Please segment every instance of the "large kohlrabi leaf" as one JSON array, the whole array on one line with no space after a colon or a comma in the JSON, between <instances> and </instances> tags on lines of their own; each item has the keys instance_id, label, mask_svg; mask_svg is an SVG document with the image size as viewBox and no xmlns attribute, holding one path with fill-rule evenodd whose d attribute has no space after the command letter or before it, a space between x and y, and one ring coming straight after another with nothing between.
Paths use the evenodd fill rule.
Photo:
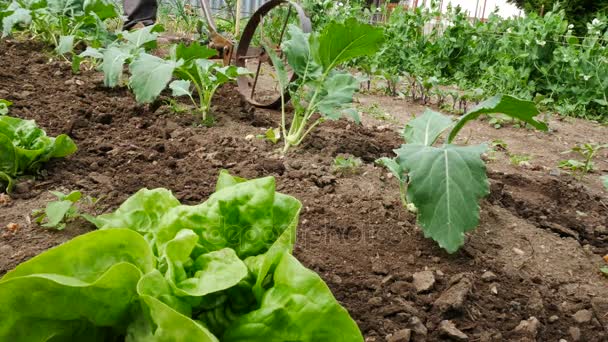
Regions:
<instances>
[{"instance_id":1,"label":"large kohlrabi leaf","mask_svg":"<svg viewBox=\"0 0 608 342\"><path fill-rule=\"evenodd\" d=\"M0 341L46 341L50 340L65 341L83 338L81 330L87 330L89 337L85 340L102 341L102 336L110 340L126 330L132 307L137 297L136 286L143 273L152 272L156 264L151 249L143 238L136 232L124 229L96 231L81 236L50 250L23 263L0 279Z\"/></svg>"},{"instance_id":2,"label":"large kohlrabi leaf","mask_svg":"<svg viewBox=\"0 0 608 342\"><path fill-rule=\"evenodd\" d=\"M283 50L287 58L289 64L298 76L306 80L312 78L319 77L322 71L319 65L314 61L310 47L309 39L310 34L303 32L297 25L289 25L288 31L289 39L283 43Z\"/></svg>"},{"instance_id":3,"label":"large kohlrabi leaf","mask_svg":"<svg viewBox=\"0 0 608 342\"><path fill-rule=\"evenodd\" d=\"M184 62L178 61L167 60L145 53L141 53L129 66L131 74L129 85L136 96L136 100L141 103L149 103L155 100L166 87L171 80L175 68L179 67Z\"/></svg>"},{"instance_id":4,"label":"large kohlrabi leaf","mask_svg":"<svg viewBox=\"0 0 608 342\"><path fill-rule=\"evenodd\" d=\"M184 64L188 63L197 59L207 59L216 55L218 50L211 49L206 46L201 45L197 42L189 45L182 43L173 46L171 50L171 59L176 61L180 59L184 61Z\"/></svg>"},{"instance_id":5,"label":"large kohlrabi leaf","mask_svg":"<svg viewBox=\"0 0 608 342\"><path fill-rule=\"evenodd\" d=\"M535 120L535 117L540 114L534 102L521 100L512 96L506 95L498 95L482 102L476 107L464 115L456 124L448 136L448 144L453 141L458 133L464 126L468 122L477 118L483 114L501 113L522 121L542 131L547 131L548 127L545 123Z\"/></svg>"},{"instance_id":6,"label":"large kohlrabi leaf","mask_svg":"<svg viewBox=\"0 0 608 342\"><path fill-rule=\"evenodd\" d=\"M74 44L74 40L75 36L73 35L70 35L66 36L60 36L59 42L55 50L58 54L63 55L67 53L72 52Z\"/></svg>"},{"instance_id":7,"label":"large kohlrabi leaf","mask_svg":"<svg viewBox=\"0 0 608 342\"><path fill-rule=\"evenodd\" d=\"M302 266L291 254L284 253L274 271L272 287L265 293L258 309L240 317L230 325L224 334L222 341L227 342L237 341L262 342L296 341L305 342L330 341L335 342L362 342L363 338L356 324L349 315L347 311L338 304L328 287L318 275Z\"/></svg>"},{"instance_id":8,"label":"large kohlrabi leaf","mask_svg":"<svg viewBox=\"0 0 608 342\"><path fill-rule=\"evenodd\" d=\"M21 8L17 8L13 10L12 9L12 13L2 19L2 38L9 36L15 26L20 24L26 26L30 25L32 20L31 11L27 9Z\"/></svg>"},{"instance_id":9,"label":"large kohlrabi leaf","mask_svg":"<svg viewBox=\"0 0 608 342\"><path fill-rule=\"evenodd\" d=\"M359 89L360 85L358 80L349 73L335 73L327 78L322 86L323 86L323 93L317 105L317 111L324 116L332 120L336 120L340 118L344 110L351 105L354 93Z\"/></svg>"},{"instance_id":10,"label":"large kohlrabi leaf","mask_svg":"<svg viewBox=\"0 0 608 342\"><path fill-rule=\"evenodd\" d=\"M486 149L486 145L472 146L445 145L439 148L430 146L407 144L394 152L398 155L397 160L404 170L408 171L409 181L407 192L408 198L418 209L418 221L424 232L425 236L437 241L441 247L452 253L464 244L464 233L475 228L479 222L479 200L489 194L489 184L487 179L485 165L480 156Z\"/></svg>"},{"instance_id":11,"label":"large kohlrabi leaf","mask_svg":"<svg viewBox=\"0 0 608 342\"><path fill-rule=\"evenodd\" d=\"M141 47L148 46L155 43L160 31L161 33L165 29L160 25L151 25L134 31L125 31L121 34L123 38L135 47Z\"/></svg>"},{"instance_id":12,"label":"large kohlrabi leaf","mask_svg":"<svg viewBox=\"0 0 608 342\"><path fill-rule=\"evenodd\" d=\"M118 17L117 9L116 5L109 1L103 0L84 0L83 4L83 8L85 13L89 14L94 13L101 21L105 20Z\"/></svg>"},{"instance_id":13,"label":"large kohlrabi leaf","mask_svg":"<svg viewBox=\"0 0 608 342\"><path fill-rule=\"evenodd\" d=\"M114 87L118 85L122 78L124 64L127 59L132 58L131 51L123 46L112 45L103 51L103 61L100 67L104 74L104 85L108 87ZM87 53L87 50L83 51Z\"/></svg>"},{"instance_id":14,"label":"large kohlrabi leaf","mask_svg":"<svg viewBox=\"0 0 608 342\"><path fill-rule=\"evenodd\" d=\"M351 18L342 23L335 21L327 25L321 33L312 37L311 46L316 61L327 71L344 62L358 57L374 55L380 48L384 40L383 28L363 23L354 18Z\"/></svg>"},{"instance_id":15,"label":"large kohlrabi leaf","mask_svg":"<svg viewBox=\"0 0 608 342\"><path fill-rule=\"evenodd\" d=\"M448 128L453 125L453 121L448 117L440 113L428 109L420 116L408 122L404 129L403 134L402 134L407 144L416 144L428 146L432 146L442 133Z\"/></svg>"}]
</instances>

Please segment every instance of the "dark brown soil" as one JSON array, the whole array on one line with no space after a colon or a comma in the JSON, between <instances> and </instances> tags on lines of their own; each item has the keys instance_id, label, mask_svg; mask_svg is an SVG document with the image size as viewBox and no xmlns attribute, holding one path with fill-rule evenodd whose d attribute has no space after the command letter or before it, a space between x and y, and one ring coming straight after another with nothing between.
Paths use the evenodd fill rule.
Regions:
<instances>
[{"instance_id":1,"label":"dark brown soil","mask_svg":"<svg viewBox=\"0 0 608 342\"><path fill-rule=\"evenodd\" d=\"M278 155L276 146L258 139L245 139L279 123L279 116L274 112L254 109L243 103L233 87L224 87L216 97L214 111L218 123L212 128L196 126L196 118L186 113L174 114L162 100L148 106L138 106L126 88L105 89L100 74L90 70L74 77L65 63L51 61L41 45L28 42L4 41L0 43L0 97L14 102L11 115L36 120L51 136L67 132L79 145L79 151L68 159L49 162L44 173L33 180L21 180L10 205L0 208L0 228L15 222L21 228L15 233L5 231L0 238L0 274L46 249L93 228L84 222L75 222L62 231L47 231L29 222L31 210L43 207L49 199L48 190L80 190L87 195L102 197L98 212L111 211L140 188L168 187L184 203L199 203L211 195L220 168L247 178L275 175L279 191L293 195L304 203L295 255L307 266L319 273L358 323L368 341L384 341L388 335L410 327L417 316L427 328L429 341L443 340L438 327L442 320L449 319L473 341L572 341L572 330L580 329L582 341L607 341L608 311L601 298L608 298L608 281L599 274L601 256L608 253L608 197L598 189L591 189L566 175L551 176L545 171L524 171L489 165L492 193L482 204L481 226L471 234L464 249L450 256L424 237L415 224L415 217L401 208L396 181L372 163L377 158L390 155L401 142L397 132L340 121L325 124L300 147L283 158ZM348 152L365 161L360 174L341 178L332 173L333 157ZM412 283L415 272L431 271L437 282L429 292L417 294ZM523 321L535 316L540 323L536 337L514 330ZM464 288L465 302L447 309L437 302ZM572 316L585 308L594 312L590 322L576 322ZM496 279L481 279L486 270L495 273Z\"/></svg>"}]
</instances>

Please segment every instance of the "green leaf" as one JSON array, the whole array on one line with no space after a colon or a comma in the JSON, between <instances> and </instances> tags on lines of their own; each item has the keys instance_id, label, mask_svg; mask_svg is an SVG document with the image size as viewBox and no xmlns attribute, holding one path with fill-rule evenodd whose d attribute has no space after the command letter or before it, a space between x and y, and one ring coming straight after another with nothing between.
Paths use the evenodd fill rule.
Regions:
<instances>
[{"instance_id":1,"label":"green leaf","mask_svg":"<svg viewBox=\"0 0 608 342\"><path fill-rule=\"evenodd\" d=\"M75 36L74 35L70 35L68 36L60 36L59 42L56 48L55 49L56 53L63 55L67 53L72 52L74 44L74 40Z\"/></svg>"},{"instance_id":2,"label":"green leaf","mask_svg":"<svg viewBox=\"0 0 608 342\"><path fill-rule=\"evenodd\" d=\"M187 46L183 43L178 44L173 46L171 52L171 60L177 61L181 59L186 64L197 59L207 59L212 57L217 54L217 50L208 48L205 44L201 46L197 41Z\"/></svg>"},{"instance_id":3,"label":"green leaf","mask_svg":"<svg viewBox=\"0 0 608 342\"><path fill-rule=\"evenodd\" d=\"M134 230L142 234L154 231L158 226L164 214L171 209L180 205L180 203L169 190L163 189L156 189L152 190L142 189L129 198L113 213L97 216L95 225L100 229L121 228L126 228Z\"/></svg>"},{"instance_id":4,"label":"green leaf","mask_svg":"<svg viewBox=\"0 0 608 342\"><path fill-rule=\"evenodd\" d=\"M380 165L385 167L401 182L406 182L407 180L407 176L406 178L405 171L401 166L395 159L384 157L377 159L375 162Z\"/></svg>"},{"instance_id":5,"label":"green leaf","mask_svg":"<svg viewBox=\"0 0 608 342\"><path fill-rule=\"evenodd\" d=\"M158 33L164 31L161 25L152 25L133 31L123 31L121 36L135 47L142 47L147 46L151 43L155 43L158 36Z\"/></svg>"},{"instance_id":6,"label":"green leaf","mask_svg":"<svg viewBox=\"0 0 608 342\"><path fill-rule=\"evenodd\" d=\"M10 178L14 178L21 175L30 174L35 174L43 164L53 158L58 158L67 156L75 152L77 148L73 141L65 135L61 135L55 138L48 137L44 131L37 127L33 120L24 120L7 116L0 116L0 156L0 171L6 175L3 179Z\"/></svg>"},{"instance_id":7,"label":"green leaf","mask_svg":"<svg viewBox=\"0 0 608 342\"><path fill-rule=\"evenodd\" d=\"M478 201L489 194L489 184L487 179L485 165L480 156L486 149L485 145L467 146L446 145L439 148L430 146L407 144L396 150L398 163L408 172L409 184L407 192L408 198L419 210L418 221L424 231L425 237L429 237L438 242L440 246L450 253L457 251L464 243L464 233L475 228L479 222L479 206Z\"/></svg>"},{"instance_id":8,"label":"green leaf","mask_svg":"<svg viewBox=\"0 0 608 342\"><path fill-rule=\"evenodd\" d=\"M288 28L288 33L289 39L284 42L282 47L284 52L287 57L288 62L298 76L307 79L313 78L321 76L322 71L320 66L313 59L309 41L310 39L310 34L303 32L299 26L291 24Z\"/></svg>"},{"instance_id":9,"label":"green leaf","mask_svg":"<svg viewBox=\"0 0 608 342\"><path fill-rule=\"evenodd\" d=\"M48 204L45 210L45 213L47 218L47 222L41 226L46 227L52 227L50 228L58 227L60 223L64 220L64 218L74 203L68 200L63 201L55 201Z\"/></svg>"},{"instance_id":10,"label":"green leaf","mask_svg":"<svg viewBox=\"0 0 608 342\"><path fill-rule=\"evenodd\" d=\"M415 144L428 146L432 146L442 133L448 128L453 125L453 121L448 117L442 114L429 109L426 109L422 115L408 122L403 131L402 135L408 144Z\"/></svg>"},{"instance_id":11,"label":"green leaf","mask_svg":"<svg viewBox=\"0 0 608 342\"><path fill-rule=\"evenodd\" d=\"M289 78L286 69L285 65L282 60L277 54L275 50L269 46L265 45L263 46L271 61L277 75L277 79L281 88L282 89L286 89L289 84Z\"/></svg>"},{"instance_id":12,"label":"green leaf","mask_svg":"<svg viewBox=\"0 0 608 342\"><path fill-rule=\"evenodd\" d=\"M11 35L12 31L15 26L20 24L24 26L29 26L32 21L31 11L27 9L21 8L16 8L11 14L7 16L2 19L2 39L10 35Z\"/></svg>"},{"instance_id":13,"label":"green leaf","mask_svg":"<svg viewBox=\"0 0 608 342\"><path fill-rule=\"evenodd\" d=\"M106 327L114 327L116 332L124 331L128 322L132 305L137 297L136 285L142 274L154 270L155 260L146 241L133 230L113 230L96 231L77 237L70 241L47 251L21 264L15 269L6 274L0 281L0 331L0 341L27 341L72 340L75 335L78 340L96 341L112 340L112 331ZM89 337L81 336L78 332L86 328L89 333Z\"/></svg>"},{"instance_id":14,"label":"green leaf","mask_svg":"<svg viewBox=\"0 0 608 342\"><path fill-rule=\"evenodd\" d=\"M606 175L601 177L601 180L605 188L608 190L608 175Z\"/></svg>"},{"instance_id":15,"label":"green leaf","mask_svg":"<svg viewBox=\"0 0 608 342\"><path fill-rule=\"evenodd\" d=\"M115 5L109 1L101 0L84 0L83 5L84 12L90 15L92 13L96 15L102 21L112 18L116 18L119 16Z\"/></svg>"},{"instance_id":16,"label":"green leaf","mask_svg":"<svg viewBox=\"0 0 608 342\"><path fill-rule=\"evenodd\" d=\"M352 103L353 95L359 88L359 83L355 77L347 73L335 73L326 79L322 86L324 91L317 104L318 111L324 116L332 120L336 120L340 118L344 109Z\"/></svg>"},{"instance_id":17,"label":"green leaf","mask_svg":"<svg viewBox=\"0 0 608 342\"><path fill-rule=\"evenodd\" d=\"M100 67L104 74L104 86L113 88L121 82L124 64L127 59L132 58L131 52L123 47L116 46L112 45L103 51L103 61ZM89 52L93 57L97 56L93 50L89 50ZM86 49L83 53L87 53Z\"/></svg>"},{"instance_id":18,"label":"green leaf","mask_svg":"<svg viewBox=\"0 0 608 342\"><path fill-rule=\"evenodd\" d=\"M187 80L175 80L169 84L169 87L172 91L172 96L191 96L192 92L190 89L191 87L191 81Z\"/></svg>"},{"instance_id":19,"label":"green leaf","mask_svg":"<svg viewBox=\"0 0 608 342\"><path fill-rule=\"evenodd\" d=\"M363 338L356 324L349 315L347 311L338 304L328 287L317 274L305 268L290 254L283 253L274 271L273 285L264 295L258 309L240 317L228 327L222 339L223 342L242 341L290 341L313 342L321 341L344 342L362 342Z\"/></svg>"},{"instance_id":20,"label":"green leaf","mask_svg":"<svg viewBox=\"0 0 608 342\"><path fill-rule=\"evenodd\" d=\"M0 116L3 115L7 115L9 112L9 108L13 103L7 100L1 99L0 100Z\"/></svg>"},{"instance_id":21,"label":"green leaf","mask_svg":"<svg viewBox=\"0 0 608 342\"><path fill-rule=\"evenodd\" d=\"M483 114L501 113L513 118L523 121L542 131L547 131L548 127L545 123L537 121L533 118L540 114L534 102L521 100L517 98L507 95L497 95L481 103L475 108L464 115L456 124L453 128L448 137L448 142L451 143L459 132L464 126L468 122L477 118Z\"/></svg>"},{"instance_id":22,"label":"green leaf","mask_svg":"<svg viewBox=\"0 0 608 342\"><path fill-rule=\"evenodd\" d=\"M149 103L155 100L166 87L171 80L174 70L182 64L181 60L177 62L160 58L146 53L142 53L131 63L129 68L131 73L129 84L136 96L136 100L140 103Z\"/></svg>"},{"instance_id":23,"label":"green leaf","mask_svg":"<svg viewBox=\"0 0 608 342\"><path fill-rule=\"evenodd\" d=\"M363 23L354 18L350 18L342 23L334 21L327 25L319 35L314 35L311 39L311 48L315 56L316 62L321 65L326 72L331 69L340 64L358 57L369 56L373 55L379 51L384 41L383 28Z\"/></svg>"}]
</instances>

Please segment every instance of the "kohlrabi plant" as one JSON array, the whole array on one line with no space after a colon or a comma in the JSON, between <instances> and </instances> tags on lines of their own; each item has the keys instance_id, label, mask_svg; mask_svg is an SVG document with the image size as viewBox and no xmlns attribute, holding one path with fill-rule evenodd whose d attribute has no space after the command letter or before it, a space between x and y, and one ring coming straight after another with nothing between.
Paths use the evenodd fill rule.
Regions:
<instances>
[{"instance_id":1,"label":"kohlrabi plant","mask_svg":"<svg viewBox=\"0 0 608 342\"><path fill-rule=\"evenodd\" d=\"M36 126L35 122L31 120L23 120L5 115L0 117L0 186L6 188L7 193L11 191L13 187L15 178L24 175L35 175L45 162L53 158L59 158L67 156L76 152L77 148L73 141L66 135L62 134L54 138L48 137L44 131Z\"/></svg>"},{"instance_id":2,"label":"kohlrabi plant","mask_svg":"<svg viewBox=\"0 0 608 342\"><path fill-rule=\"evenodd\" d=\"M523 101L510 96L499 95L483 102L455 122L447 116L430 110L409 122L402 133L406 143L396 150L397 157L393 159L382 158L379 162L384 165L399 179L402 200L407 204L413 204L417 210L418 222L427 238L432 238L443 248L450 253L456 252L464 243L464 233L472 230L479 224L479 200L489 194L489 184L486 174L486 168L481 156L487 149L486 144L467 146L455 144L455 139L466 124L484 114L501 113L525 122L540 130L545 131L549 128L545 124L534 119L539 113L533 102ZM451 127L443 145L434 146L444 132Z\"/></svg>"},{"instance_id":3,"label":"kohlrabi plant","mask_svg":"<svg viewBox=\"0 0 608 342\"><path fill-rule=\"evenodd\" d=\"M129 85L136 96L136 100L141 103L148 103L157 98L168 85L174 96L188 96L198 109L203 123L207 123L210 110L212 97L220 86L228 82L235 81L238 76L249 73L247 69L234 66L223 66L207 59L216 54L216 51L195 43L189 46L181 44L174 46L170 54L169 58L165 59L145 53L139 54L130 65L130 75ZM192 87L196 92L199 101L194 101ZM169 84L173 77L177 79Z\"/></svg>"},{"instance_id":4,"label":"kohlrabi plant","mask_svg":"<svg viewBox=\"0 0 608 342\"><path fill-rule=\"evenodd\" d=\"M141 190L126 201L113 213L99 216L93 220L99 229L76 238L24 262L0 279L0 328L0 341L164 341L235 342L240 341L363 342L363 338L356 324L317 274L301 265L292 254L301 204L296 198L275 192L275 179L268 177L249 181L221 173L214 194L204 203L192 206L182 205L167 189Z\"/></svg>"},{"instance_id":5,"label":"kohlrabi plant","mask_svg":"<svg viewBox=\"0 0 608 342\"><path fill-rule=\"evenodd\" d=\"M99 64L99 69L104 73L104 86L112 88L123 84L123 73L124 65L130 63L138 57L142 53L155 47L158 34L163 31L162 26L156 25L152 25L141 29L130 32L126 31L118 34L118 39L104 47L99 48L87 47L86 50L73 58L73 71L78 73L81 63L85 58L89 58Z\"/></svg>"},{"instance_id":6,"label":"kohlrabi plant","mask_svg":"<svg viewBox=\"0 0 608 342\"><path fill-rule=\"evenodd\" d=\"M288 122L285 104L285 99L282 95L282 113L281 128L284 141L283 153L287 152L291 147L300 145L307 135L326 120L336 120L346 114L359 121L358 113L352 106L353 95L359 89L360 81L347 72L336 70L340 65L355 58L372 55L378 51L384 39L382 28L362 23L355 19L349 19L344 22L331 22L319 33L305 34L296 25L290 25L288 29L289 39L283 43L282 49L291 68L299 78L290 85L286 66L272 47L265 47L277 72L277 77L282 89L289 89L294 109L292 119Z\"/></svg>"},{"instance_id":7,"label":"kohlrabi plant","mask_svg":"<svg viewBox=\"0 0 608 342\"><path fill-rule=\"evenodd\" d=\"M59 230L63 230L66 226L66 224L81 216L86 219L90 219L93 217L83 211L83 210L90 209L98 202L98 199L93 197L87 196L83 198L81 191L73 191L67 194L57 191L50 191L57 199L48 203L45 209L34 210L32 216L36 223L40 224L43 227Z\"/></svg>"}]
</instances>

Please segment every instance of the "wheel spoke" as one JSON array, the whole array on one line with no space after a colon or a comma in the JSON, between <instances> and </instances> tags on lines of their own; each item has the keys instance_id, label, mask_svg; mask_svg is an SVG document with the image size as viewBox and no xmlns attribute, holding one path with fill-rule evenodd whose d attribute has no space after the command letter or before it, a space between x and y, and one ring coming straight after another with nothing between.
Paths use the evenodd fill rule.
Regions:
<instances>
[{"instance_id":1,"label":"wheel spoke","mask_svg":"<svg viewBox=\"0 0 608 342\"><path fill-rule=\"evenodd\" d=\"M250 98L254 99L253 98L255 93L255 90L258 80L261 69L262 62L260 57L259 59L258 57L258 62L255 75L253 84L251 90Z\"/></svg>"}]
</instances>

